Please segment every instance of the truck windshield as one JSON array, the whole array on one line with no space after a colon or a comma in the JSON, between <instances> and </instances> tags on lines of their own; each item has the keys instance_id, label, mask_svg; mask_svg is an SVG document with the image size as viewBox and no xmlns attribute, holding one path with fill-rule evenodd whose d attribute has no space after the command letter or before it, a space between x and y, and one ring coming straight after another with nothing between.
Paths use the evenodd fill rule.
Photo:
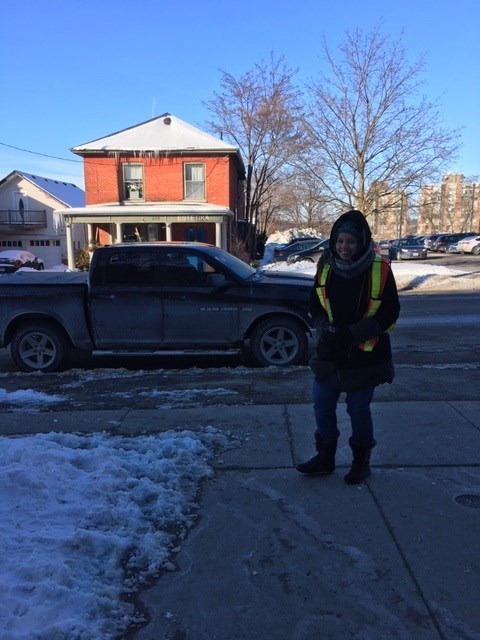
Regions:
<instances>
[{"instance_id":1,"label":"truck windshield","mask_svg":"<svg viewBox=\"0 0 480 640\"><path fill-rule=\"evenodd\" d=\"M252 267L235 256L223 250L216 251L211 251L210 254L218 262L226 267L233 272L239 277L243 279L248 279L257 274L257 270Z\"/></svg>"}]
</instances>

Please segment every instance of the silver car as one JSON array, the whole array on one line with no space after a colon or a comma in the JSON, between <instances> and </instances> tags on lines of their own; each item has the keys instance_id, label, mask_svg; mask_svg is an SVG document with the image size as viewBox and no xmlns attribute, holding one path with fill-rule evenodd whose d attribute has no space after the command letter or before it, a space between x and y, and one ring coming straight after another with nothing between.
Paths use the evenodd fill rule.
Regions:
<instances>
[{"instance_id":1,"label":"silver car","mask_svg":"<svg viewBox=\"0 0 480 640\"><path fill-rule=\"evenodd\" d=\"M457 243L457 248L459 252L464 253L470 253L473 255L480 255L480 235L473 235L475 236L468 237L461 240Z\"/></svg>"}]
</instances>

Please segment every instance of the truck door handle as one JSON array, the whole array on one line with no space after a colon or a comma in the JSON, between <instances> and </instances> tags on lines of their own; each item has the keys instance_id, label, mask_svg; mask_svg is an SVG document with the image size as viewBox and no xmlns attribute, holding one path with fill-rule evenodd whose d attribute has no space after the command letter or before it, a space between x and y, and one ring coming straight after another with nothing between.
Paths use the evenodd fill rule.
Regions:
<instances>
[{"instance_id":1,"label":"truck door handle","mask_svg":"<svg viewBox=\"0 0 480 640\"><path fill-rule=\"evenodd\" d=\"M102 295L97 295L97 299L104 300L112 300L116 298L117 297L113 294L106 294Z\"/></svg>"}]
</instances>

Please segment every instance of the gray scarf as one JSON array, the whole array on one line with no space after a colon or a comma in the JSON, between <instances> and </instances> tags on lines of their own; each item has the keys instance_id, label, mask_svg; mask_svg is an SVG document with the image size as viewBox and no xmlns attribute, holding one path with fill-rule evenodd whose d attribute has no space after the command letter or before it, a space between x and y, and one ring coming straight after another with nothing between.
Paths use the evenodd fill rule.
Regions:
<instances>
[{"instance_id":1,"label":"gray scarf","mask_svg":"<svg viewBox=\"0 0 480 640\"><path fill-rule=\"evenodd\" d=\"M330 264L336 274L344 278L349 279L353 278L365 272L370 267L374 260L375 254L373 242L372 241L366 251L355 261L350 262L344 261L333 255L329 249L324 252L324 261Z\"/></svg>"}]
</instances>

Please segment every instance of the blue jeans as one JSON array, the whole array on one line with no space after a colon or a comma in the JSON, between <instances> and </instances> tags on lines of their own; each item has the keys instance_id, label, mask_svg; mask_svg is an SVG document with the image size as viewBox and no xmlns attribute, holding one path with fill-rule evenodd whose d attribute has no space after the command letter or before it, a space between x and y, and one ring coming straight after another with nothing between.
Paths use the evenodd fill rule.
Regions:
<instances>
[{"instance_id":1,"label":"blue jeans","mask_svg":"<svg viewBox=\"0 0 480 640\"><path fill-rule=\"evenodd\" d=\"M338 438L337 417L336 413L337 403L341 392L334 378L328 378L320 382L315 379L313 385L313 399L316 424L315 437L326 441ZM352 441L360 445L370 445L373 441L373 425L370 407L375 387L370 387L346 392L346 398L347 412L350 416L352 431Z\"/></svg>"}]
</instances>

